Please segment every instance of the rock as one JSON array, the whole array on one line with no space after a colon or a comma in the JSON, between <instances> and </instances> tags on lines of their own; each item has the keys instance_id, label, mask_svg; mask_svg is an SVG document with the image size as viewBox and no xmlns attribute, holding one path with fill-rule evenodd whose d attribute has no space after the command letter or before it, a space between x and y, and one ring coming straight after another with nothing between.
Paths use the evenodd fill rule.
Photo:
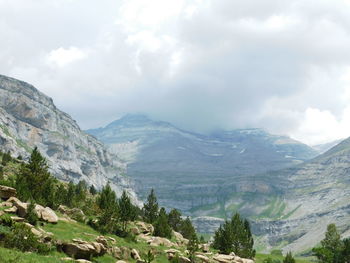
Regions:
<instances>
[{"instance_id":1,"label":"rock","mask_svg":"<svg viewBox=\"0 0 350 263\"><path fill-rule=\"evenodd\" d=\"M103 244L95 242L89 242L78 239L73 239L71 243L64 243L62 244L62 248L63 252L67 254L69 256L78 259L89 259L94 256L101 256L106 253L107 249L103 246Z\"/></svg>"},{"instance_id":2,"label":"rock","mask_svg":"<svg viewBox=\"0 0 350 263\"><path fill-rule=\"evenodd\" d=\"M218 254L213 257L214 260L220 263L230 263L234 262L235 256L231 255Z\"/></svg>"},{"instance_id":3,"label":"rock","mask_svg":"<svg viewBox=\"0 0 350 263\"><path fill-rule=\"evenodd\" d=\"M16 213L18 209L16 208L18 207L13 206L13 207L5 209L4 212L9 213Z\"/></svg>"},{"instance_id":4,"label":"rock","mask_svg":"<svg viewBox=\"0 0 350 263\"><path fill-rule=\"evenodd\" d=\"M206 253L210 251L210 245L207 243L203 244L202 243L201 249L202 247L202 251Z\"/></svg>"},{"instance_id":5,"label":"rock","mask_svg":"<svg viewBox=\"0 0 350 263\"><path fill-rule=\"evenodd\" d=\"M111 237L107 237L107 239L113 243L116 243L116 239L115 239Z\"/></svg>"},{"instance_id":6,"label":"rock","mask_svg":"<svg viewBox=\"0 0 350 263\"><path fill-rule=\"evenodd\" d=\"M139 259L135 261L137 262L135 263L145 263L145 261L141 259Z\"/></svg>"},{"instance_id":7,"label":"rock","mask_svg":"<svg viewBox=\"0 0 350 263\"><path fill-rule=\"evenodd\" d=\"M176 240L179 245L187 245L189 241L189 240L183 237L181 233L174 231L172 233Z\"/></svg>"},{"instance_id":8,"label":"rock","mask_svg":"<svg viewBox=\"0 0 350 263\"><path fill-rule=\"evenodd\" d=\"M80 263L93 263L91 261L83 259L77 259L79 260L75 260L75 262Z\"/></svg>"},{"instance_id":9,"label":"rock","mask_svg":"<svg viewBox=\"0 0 350 263\"><path fill-rule=\"evenodd\" d=\"M146 242L151 246L158 246L162 245L167 247L171 247L176 245L169 240L165 238L159 237L153 237Z\"/></svg>"},{"instance_id":10,"label":"rock","mask_svg":"<svg viewBox=\"0 0 350 263\"><path fill-rule=\"evenodd\" d=\"M81 209L77 208L69 208L63 205L61 205L58 207L58 211L72 219L77 221L82 222L86 220L86 217L84 213Z\"/></svg>"},{"instance_id":11,"label":"rock","mask_svg":"<svg viewBox=\"0 0 350 263\"><path fill-rule=\"evenodd\" d=\"M16 216L11 216L11 219L15 222L23 222L26 220L24 218Z\"/></svg>"},{"instance_id":12,"label":"rock","mask_svg":"<svg viewBox=\"0 0 350 263\"><path fill-rule=\"evenodd\" d=\"M199 254L195 255L195 256L198 260L202 262L209 263L210 259L206 256Z\"/></svg>"},{"instance_id":13,"label":"rock","mask_svg":"<svg viewBox=\"0 0 350 263\"><path fill-rule=\"evenodd\" d=\"M131 253L131 257L136 260L141 260L141 258L137 250L136 249L132 249L130 255Z\"/></svg>"},{"instance_id":14,"label":"rock","mask_svg":"<svg viewBox=\"0 0 350 263\"><path fill-rule=\"evenodd\" d=\"M103 244L105 247L108 247L108 243L107 239L103 236L99 236L96 238L96 242Z\"/></svg>"},{"instance_id":15,"label":"rock","mask_svg":"<svg viewBox=\"0 0 350 263\"><path fill-rule=\"evenodd\" d=\"M182 256L180 256L179 259L179 263L191 263L191 260L189 258Z\"/></svg>"},{"instance_id":16,"label":"rock","mask_svg":"<svg viewBox=\"0 0 350 263\"><path fill-rule=\"evenodd\" d=\"M234 259L235 262L239 263L243 263L243 259L237 256L235 256Z\"/></svg>"},{"instance_id":17,"label":"rock","mask_svg":"<svg viewBox=\"0 0 350 263\"><path fill-rule=\"evenodd\" d=\"M70 257L66 257L59 259L62 261L67 261L71 262L75 260L74 259Z\"/></svg>"},{"instance_id":18,"label":"rock","mask_svg":"<svg viewBox=\"0 0 350 263\"><path fill-rule=\"evenodd\" d=\"M136 224L140 232L144 234L148 234L152 235L154 231L154 228L152 224L150 224L143 222L140 221L136 222Z\"/></svg>"},{"instance_id":19,"label":"rock","mask_svg":"<svg viewBox=\"0 0 350 263\"><path fill-rule=\"evenodd\" d=\"M15 197L16 195L16 189L11 187L0 185L0 198L6 200L10 198L11 197Z\"/></svg>"},{"instance_id":20,"label":"rock","mask_svg":"<svg viewBox=\"0 0 350 263\"><path fill-rule=\"evenodd\" d=\"M139 235L141 233L138 227L135 226L131 228L130 231L131 233L135 235Z\"/></svg>"},{"instance_id":21,"label":"rock","mask_svg":"<svg viewBox=\"0 0 350 263\"><path fill-rule=\"evenodd\" d=\"M115 263L126 263L128 262L121 260L119 260Z\"/></svg>"},{"instance_id":22,"label":"rock","mask_svg":"<svg viewBox=\"0 0 350 263\"><path fill-rule=\"evenodd\" d=\"M35 207L34 209L38 216L38 218L49 223L54 223L55 225L58 221L58 218L56 214L51 208L47 207L44 208L43 206L39 205L35 205Z\"/></svg>"},{"instance_id":23,"label":"rock","mask_svg":"<svg viewBox=\"0 0 350 263\"><path fill-rule=\"evenodd\" d=\"M116 247L111 247L107 249L107 253L109 254L115 258L120 259L122 259L122 252L120 248Z\"/></svg>"},{"instance_id":24,"label":"rock","mask_svg":"<svg viewBox=\"0 0 350 263\"><path fill-rule=\"evenodd\" d=\"M127 247L122 246L121 248L120 246L121 254L121 258L127 260L125 259L130 259L130 249Z\"/></svg>"},{"instance_id":25,"label":"rock","mask_svg":"<svg viewBox=\"0 0 350 263\"><path fill-rule=\"evenodd\" d=\"M20 200L15 197L11 197L6 201L12 203L17 209L17 214L21 217L25 217L27 213L28 204L26 203L21 202Z\"/></svg>"},{"instance_id":26,"label":"rock","mask_svg":"<svg viewBox=\"0 0 350 263\"><path fill-rule=\"evenodd\" d=\"M0 207L11 207L14 205L10 202L6 201L5 202L1 202L0 205Z\"/></svg>"},{"instance_id":27,"label":"rock","mask_svg":"<svg viewBox=\"0 0 350 263\"><path fill-rule=\"evenodd\" d=\"M176 249L169 249L164 251L167 253L171 253L174 254L179 253L180 255L180 251Z\"/></svg>"}]
</instances>

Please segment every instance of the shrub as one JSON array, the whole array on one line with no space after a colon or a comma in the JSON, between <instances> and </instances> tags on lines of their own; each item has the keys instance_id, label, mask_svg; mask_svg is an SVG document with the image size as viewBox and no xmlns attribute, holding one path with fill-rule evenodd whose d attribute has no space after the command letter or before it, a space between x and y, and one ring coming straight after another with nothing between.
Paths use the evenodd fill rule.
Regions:
<instances>
[{"instance_id":1,"label":"shrub","mask_svg":"<svg viewBox=\"0 0 350 263\"><path fill-rule=\"evenodd\" d=\"M29 204L27 211L27 213L25 217L25 218L28 222L34 226L37 224L38 218L38 217L35 211L35 205L33 201Z\"/></svg>"},{"instance_id":2,"label":"shrub","mask_svg":"<svg viewBox=\"0 0 350 263\"><path fill-rule=\"evenodd\" d=\"M0 223L5 226L11 227L13 225L13 221L10 215L8 214L2 214L4 215L0 216Z\"/></svg>"}]
</instances>

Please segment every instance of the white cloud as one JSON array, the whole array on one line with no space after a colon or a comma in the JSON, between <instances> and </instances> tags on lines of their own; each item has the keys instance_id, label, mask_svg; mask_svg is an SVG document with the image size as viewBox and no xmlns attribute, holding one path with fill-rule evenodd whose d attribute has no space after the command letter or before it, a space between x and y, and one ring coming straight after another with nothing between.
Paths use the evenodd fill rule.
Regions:
<instances>
[{"instance_id":1,"label":"white cloud","mask_svg":"<svg viewBox=\"0 0 350 263\"><path fill-rule=\"evenodd\" d=\"M56 66L62 67L75 61L80 60L87 57L87 53L78 48L74 47L71 47L67 49L60 47L60 48L50 51L50 52L47 56L47 61L51 64L58 65Z\"/></svg>"},{"instance_id":2,"label":"white cloud","mask_svg":"<svg viewBox=\"0 0 350 263\"><path fill-rule=\"evenodd\" d=\"M349 136L350 62L350 11L347 0L293 0L249 0L243 1L221 0L149 0L107 0L100 3L90 0L64 0L48 1L18 0L0 1L0 28L2 35L0 46L0 72L31 82L44 92L53 97L58 106L74 116L85 129L103 125L126 112L145 112L154 117L171 121L184 128L205 131L216 128L264 127L272 132L288 134L310 143L320 142Z\"/></svg>"}]
</instances>

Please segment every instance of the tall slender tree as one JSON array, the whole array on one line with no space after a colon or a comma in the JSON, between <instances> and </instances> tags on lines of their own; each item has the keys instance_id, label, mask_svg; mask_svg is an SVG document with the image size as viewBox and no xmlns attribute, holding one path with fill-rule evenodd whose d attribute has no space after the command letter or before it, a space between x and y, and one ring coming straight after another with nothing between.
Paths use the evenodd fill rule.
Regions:
<instances>
[{"instance_id":1,"label":"tall slender tree","mask_svg":"<svg viewBox=\"0 0 350 263\"><path fill-rule=\"evenodd\" d=\"M156 196L154 190L155 189L152 189L147 199L147 202L144 204L143 209L143 213L144 219L147 223L151 223L152 224L157 220L158 216L158 212L159 208Z\"/></svg>"}]
</instances>

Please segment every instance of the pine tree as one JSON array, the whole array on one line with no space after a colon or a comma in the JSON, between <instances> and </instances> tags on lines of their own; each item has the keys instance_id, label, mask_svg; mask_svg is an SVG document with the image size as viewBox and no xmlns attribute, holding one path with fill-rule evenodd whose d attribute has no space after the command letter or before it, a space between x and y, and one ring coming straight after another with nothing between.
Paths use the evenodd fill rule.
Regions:
<instances>
[{"instance_id":1,"label":"pine tree","mask_svg":"<svg viewBox=\"0 0 350 263\"><path fill-rule=\"evenodd\" d=\"M195 262L195 252L199 250L199 244L197 236L195 233L193 233L187 245L187 249L189 252L189 258L191 261L193 263Z\"/></svg>"},{"instance_id":2,"label":"pine tree","mask_svg":"<svg viewBox=\"0 0 350 263\"><path fill-rule=\"evenodd\" d=\"M97 194L97 191L95 187L93 186L95 185L91 185L89 190L90 194L95 195Z\"/></svg>"},{"instance_id":3,"label":"pine tree","mask_svg":"<svg viewBox=\"0 0 350 263\"><path fill-rule=\"evenodd\" d=\"M322 246L313 248L313 252L320 262L329 263L336 263L340 262L344 245L340 238L340 234L339 234L335 225L336 224L331 224L327 226L327 230L325 236L325 238L321 241L321 245Z\"/></svg>"},{"instance_id":4,"label":"pine tree","mask_svg":"<svg viewBox=\"0 0 350 263\"><path fill-rule=\"evenodd\" d=\"M243 220L237 212L230 221L225 221L225 223L219 227L219 229L215 232L214 239L213 247L217 249L222 253L227 254L233 252L241 257L248 258L253 258L255 255L255 251L253 248L254 243L250 228L249 222L247 220Z\"/></svg>"},{"instance_id":5,"label":"pine tree","mask_svg":"<svg viewBox=\"0 0 350 263\"><path fill-rule=\"evenodd\" d=\"M158 208L159 210L157 199L155 195L154 190L152 189L147 199L147 201L144 205L143 209L143 213L144 219L147 223L151 223L152 224L157 220L158 216Z\"/></svg>"},{"instance_id":6,"label":"pine tree","mask_svg":"<svg viewBox=\"0 0 350 263\"><path fill-rule=\"evenodd\" d=\"M131 202L130 198L127 194L125 190L124 190L121 197L118 201L118 212L119 218L122 224L122 231L125 232L126 232L127 226L128 221L132 220L135 216L135 213L134 208Z\"/></svg>"},{"instance_id":7,"label":"pine tree","mask_svg":"<svg viewBox=\"0 0 350 263\"><path fill-rule=\"evenodd\" d=\"M191 221L189 217L186 218L186 219L182 221L179 231L183 236L184 238L189 239L191 238L194 233L196 233L195 228L193 226Z\"/></svg>"},{"instance_id":8,"label":"pine tree","mask_svg":"<svg viewBox=\"0 0 350 263\"><path fill-rule=\"evenodd\" d=\"M171 238L172 230L168 223L168 219L165 208L162 207L160 210L159 215L157 219L154 224L154 232L156 236Z\"/></svg>"},{"instance_id":9,"label":"pine tree","mask_svg":"<svg viewBox=\"0 0 350 263\"><path fill-rule=\"evenodd\" d=\"M179 232L182 222L183 221L181 217L181 213L176 209L173 209L169 212L168 217L168 222L171 227L174 231Z\"/></svg>"},{"instance_id":10,"label":"pine tree","mask_svg":"<svg viewBox=\"0 0 350 263\"><path fill-rule=\"evenodd\" d=\"M283 263L295 263L295 261L294 257L293 257L291 252L288 252L286 256L283 261Z\"/></svg>"},{"instance_id":11,"label":"pine tree","mask_svg":"<svg viewBox=\"0 0 350 263\"><path fill-rule=\"evenodd\" d=\"M114 191L111 188L108 182L107 185L104 187L103 188L98 199L98 204L99 206L102 210L107 209L116 209L117 204L116 201L116 195Z\"/></svg>"},{"instance_id":12,"label":"pine tree","mask_svg":"<svg viewBox=\"0 0 350 263\"><path fill-rule=\"evenodd\" d=\"M35 226L37 224L38 218L38 217L35 211L35 205L33 199L29 204L27 209L27 213L25 217L25 218L31 225Z\"/></svg>"}]
</instances>

